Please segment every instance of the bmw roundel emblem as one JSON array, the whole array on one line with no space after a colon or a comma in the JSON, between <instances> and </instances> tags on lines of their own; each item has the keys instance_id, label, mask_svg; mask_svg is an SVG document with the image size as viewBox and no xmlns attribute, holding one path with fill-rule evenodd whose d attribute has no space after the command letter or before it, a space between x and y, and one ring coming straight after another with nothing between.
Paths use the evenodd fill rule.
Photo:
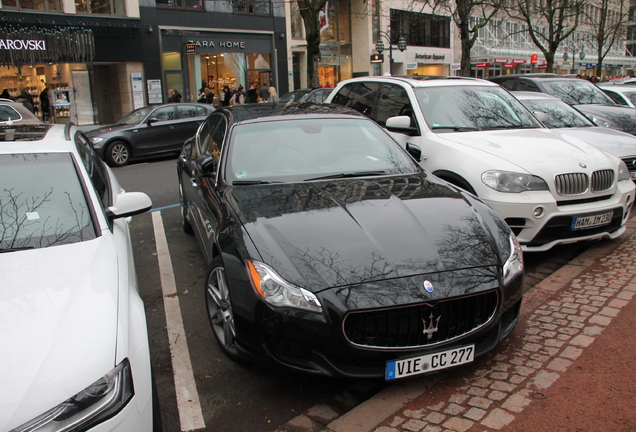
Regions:
<instances>
[{"instance_id":1,"label":"bmw roundel emblem","mask_svg":"<svg viewBox=\"0 0 636 432\"><path fill-rule=\"evenodd\" d=\"M587 168L587 165L583 163L580 162L579 165L581 168Z\"/></svg>"},{"instance_id":2,"label":"bmw roundel emblem","mask_svg":"<svg viewBox=\"0 0 636 432\"><path fill-rule=\"evenodd\" d=\"M423 283L425 290L430 293L432 293L434 290L434 288L431 282L427 280Z\"/></svg>"}]
</instances>

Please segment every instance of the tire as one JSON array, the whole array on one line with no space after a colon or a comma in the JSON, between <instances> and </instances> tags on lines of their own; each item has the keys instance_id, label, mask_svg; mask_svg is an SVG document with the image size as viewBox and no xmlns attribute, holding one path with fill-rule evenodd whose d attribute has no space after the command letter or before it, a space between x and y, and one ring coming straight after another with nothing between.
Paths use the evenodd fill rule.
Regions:
<instances>
[{"instance_id":1,"label":"tire","mask_svg":"<svg viewBox=\"0 0 636 432\"><path fill-rule=\"evenodd\" d=\"M105 158L107 162L110 166L117 167L126 166L129 162L131 157L131 153L130 146L125 142L120 140L116 140L108 145L105 151Z\"/></svg>"},{"instance_id":2,"label":"tire","mask_svg":"<svg viewBox=\"0 0 636 432\"><path fill-rule=\"evenodd\" d=\"M183 195L183 191L182 186L180 181L179 183L179 195L180 211L182 226L183 231L187 234L193 234L193 228L191 224L188 220L188 211L187 204Z\"/></svg>"},{"instance_id":3,"label":"tire","mask_svg":"<svg viewBox=\"0 0 636 432\"><path fill-rule=\"evenodd\" d=\"M206 279L205 291L206 309L211 326L215 337L220 347L227 356L232 360L241 364L246 364L247 362L239 356L235 343L236 333L234 318L229 289L225 275L225 270L220 256L216 256L213 260L210 266Z\"/></svg>"}]
</instances>

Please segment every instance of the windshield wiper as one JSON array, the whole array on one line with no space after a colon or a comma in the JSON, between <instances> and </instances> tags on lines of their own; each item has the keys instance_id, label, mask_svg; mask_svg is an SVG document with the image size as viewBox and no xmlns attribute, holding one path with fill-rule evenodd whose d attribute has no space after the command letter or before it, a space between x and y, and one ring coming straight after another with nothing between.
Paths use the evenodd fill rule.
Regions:
<instances>
[{"instance_id":1,"label":"windshield wiper","mask_svg":"<svg viewBox=\"0 0 636 432\"><path fill-rule=\"evenodd\" d=\"M11 252L19 251L23 250L34 249L34 247L32 246L28 246L24 247L20 247L6 248L2 248L0 249L0 253Z\"/></svg>"},{"instance_id":2,"label":"windshield wiper","mask_svg":"<svg viewBox=\"0 0 636 432\"><path fill-rule=\"evenodd\" d=\"M364 171L352 172L340 173L322 176L313 178L306 179L303 181L308 181L328 179L349 178L357 177L374 176L383 175L387 172L383 170L374 170L372 171Z\"/></svg>"},{"instance_id":3,"label":"windshield wiper","mask_svg":"<svg viewBox=\"0 0 636 432\"><path fill-rule=\"evenodd\" d=\"M268 184L275 183L271 181L259 180L236 180L232 182L232 185L251 185Z\"/></svg>"},{"instance_id":4,"label":"windshield wiper","mask_svg":"<svg viewBox=\"0 0 636 432\"><path fill-rule=\"evenodd\" d=\"M451 126L434 126L430 129L435 130L439 130L446 129L458 132L460 132L481 131L483 129L476 127L471 127Z\"/></svg>"}]
</instances>

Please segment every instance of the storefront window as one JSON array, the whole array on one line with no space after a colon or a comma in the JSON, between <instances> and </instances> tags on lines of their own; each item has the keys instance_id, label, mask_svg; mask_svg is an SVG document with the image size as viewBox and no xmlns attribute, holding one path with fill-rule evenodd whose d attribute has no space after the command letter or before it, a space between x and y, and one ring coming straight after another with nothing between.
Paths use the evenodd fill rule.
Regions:
<instances>
[{"instance_id":1,"label":"storefront window","mask_svg":"<svg viewBox=\"0 0 636 432\"><path fill-rule=\"evenodd\" d=\"M13 8L21 10L35 10L58 11L61 9L59 0L2 0L2 8Z\"/></svg>"},{"instance_id":2,"label":"storefront window","mask_svg":"<svg viewBox=\"0 0 636 432\"><path fill-rule=\"evenodd\" d=\"M105 15L125 15L124 2L123 0L75 0L76 12L81 13L85 13ZM52 1L50 0L41 0L44 1Z\"/></svg>"}]
</instances>

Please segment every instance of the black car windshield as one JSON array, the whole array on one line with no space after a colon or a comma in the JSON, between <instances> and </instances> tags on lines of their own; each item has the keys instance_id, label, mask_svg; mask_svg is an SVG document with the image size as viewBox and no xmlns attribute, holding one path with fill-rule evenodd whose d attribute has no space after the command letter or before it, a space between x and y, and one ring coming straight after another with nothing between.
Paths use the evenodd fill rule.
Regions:
<instances>
[{"instance_id":1,"label":"black car windshield","mask_svg":"<svg viewBox=\"0 0 636 432\"><path fill-rule=\"evenodd\" d=\"M541 82L547 93L558 98L571 105L586 104L607 104L614 105L613 100L597 87L588 81L580 79L574 78Z\"/></svg>"},{"instance_id":2,"label":"black car windshield","mask_svg":"<svg viewBox=\"0 0 636 432\"><path fill-rule=\"evenodd\" d=\"M436 132L451 132L478 131L504 129L541 128L541 124L527 111L521 103L500 87L468 85L464 86L436 86L414 89L417 99L429 128Z\"/></svg>"},{"instance_id":3,"label":"black car windshield","mask_svg":"<svg viewBox=\"0 0 636 432\"><path fill-rule=\"evenodd\" d=\"M83 190L70 154L42 153L38 154L0 154L0 232L0 252L4 252L22 249L39 248L79 242L96 238L96 232Z\"/></svg>"},{"instance_id":4,"label":"black car windshield","mask_svg":"<svg viewBox=\"0 0 636 432\"><path fill-rule=\"evenodd\" d=\"M260 182L284 182L305 181L322 178L340 178L412 173L420 171L413 159L375 123L365 119L317 118L273 121L239 125L233 129L228 156L226 177L231 184L252 184Z\"/></svg>"},{"instance_id":5,"label":"black car windshield","mask_svg":"<svg viewBox=\"0 0 636 432\"><path fill-rule=\"evenodd\" d=\"M133 111L128 114L121 119L115 124L122 125L133 125L138 124L156 107L144 107Z\"/></svg>"},{"instance_id":6,"label":"black car windshield","mask_svg":"<svg viewBox=\"0 0 636 432\"><path fill-rule=\"evenodd\" d=\"M571 106L560 100L548 100L544 99L536 100L523 100L522 103L532 112L536 115L540 114L540 120L549 128L590 127L595 126L588 118Z\"/></svg>"}]
</instances>

